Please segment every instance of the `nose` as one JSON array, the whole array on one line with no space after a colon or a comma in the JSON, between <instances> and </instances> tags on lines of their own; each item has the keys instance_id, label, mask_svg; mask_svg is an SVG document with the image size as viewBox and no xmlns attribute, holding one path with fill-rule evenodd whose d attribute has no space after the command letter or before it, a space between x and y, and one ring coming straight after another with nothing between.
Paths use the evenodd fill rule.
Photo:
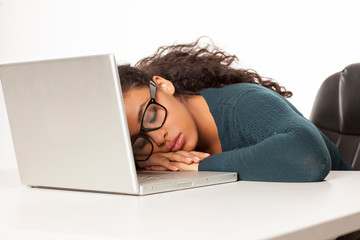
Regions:
<instances>
[{"instance_id":1,"label":"nose","mask_svg":"<svg viewBox=\"0 0 360 240\"><path fill-rule=\"evenodd\" d=\"M167 131L163 128L162 128L149 132L147 132L147 134L155 144L158 147L162 147L163 144L164 146L166 141Z\"/></svg>"}]
</instances>

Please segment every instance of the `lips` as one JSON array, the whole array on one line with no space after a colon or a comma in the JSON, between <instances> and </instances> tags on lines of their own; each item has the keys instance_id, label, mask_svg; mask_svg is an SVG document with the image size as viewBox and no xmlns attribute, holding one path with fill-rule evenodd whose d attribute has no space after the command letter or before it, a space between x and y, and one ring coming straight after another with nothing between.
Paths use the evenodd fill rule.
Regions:
<instances>
[{"instance_id":1,"label":"lips","mask_svg":"<svg viewBox=\"0 0 360 240\"><path fill-rule=\"evenodd\" d=\"M173 151L171 152L179 151L183 146L185 142L185 138L183 134L181 133L177 135L166 148L167 153L168 152Z\"/></svg>"}]
</instances>

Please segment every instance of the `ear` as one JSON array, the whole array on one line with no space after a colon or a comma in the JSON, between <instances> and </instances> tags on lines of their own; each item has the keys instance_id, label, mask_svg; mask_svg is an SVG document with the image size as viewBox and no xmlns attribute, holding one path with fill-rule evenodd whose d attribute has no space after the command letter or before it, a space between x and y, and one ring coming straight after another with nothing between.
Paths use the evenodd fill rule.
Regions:
<instances>
[{"instance_id":1,"label":"ear","mask_svg":"<svg viewBox=\"0 0 360 240\"><path fill-rule=\"evenodd\" d=\"M153 76L152 80L154 81L157 87L158 88L169 94L174 95L175 91L175 88L171 81L165 79L159 76Z\"/></svg>"}]
</instances>

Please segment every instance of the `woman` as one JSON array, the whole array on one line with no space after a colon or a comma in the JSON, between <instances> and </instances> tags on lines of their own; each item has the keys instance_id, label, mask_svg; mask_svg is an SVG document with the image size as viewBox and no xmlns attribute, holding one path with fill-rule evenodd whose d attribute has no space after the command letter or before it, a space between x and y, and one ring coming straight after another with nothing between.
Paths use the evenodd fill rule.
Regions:
<instances>
[{"instance_id":1,"label":"woman","mask_svg":"<svg viewBox=\"0 0 360 240\"><path fill-rule=\"evenodd\" d=\"M291 103L285 100L293 94L270 79L262 79L256 72L236 68L232 66L238 57L226 53L211 44L201 47L198 39L195 43L162 47L152 56L139 61L134 68L128 65L118 66L127 118L137 166L149 170L161 170L226 171L237 172L240 180L299 182L318 181L323 180L331 170L351 170L350 166L343 160L336 146L309 121L302 116Z\"/></svg>"}]
</instances>

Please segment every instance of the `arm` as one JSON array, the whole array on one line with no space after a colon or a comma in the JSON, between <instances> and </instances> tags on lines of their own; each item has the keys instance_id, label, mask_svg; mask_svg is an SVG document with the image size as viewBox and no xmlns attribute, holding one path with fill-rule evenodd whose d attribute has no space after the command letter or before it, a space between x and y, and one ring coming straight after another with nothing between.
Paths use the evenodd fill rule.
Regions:
<instances>
[{"instance_id":1,"label":"arm","mask_svg":"<svg viewBox=\"0 0 360 240\"><path fill-rule=\"evenodd\" d=\"M238 172L239 179L246 180L292 182L299 182L318 181L323 180L330 171L331 161L330 156L325 145L322 141L320 134L317 134L312 131L307 131L302 128L293 129L286 133L274 135L254 145L243 148L239 148L208 157L199 163L199 171L215 171Z\"/></svg>"},{"instance_id":2,"label":"arm","mask_svg":"<svg viewBox=\"0 0 360 240\"><path fill-rule=\"evenodd\" d=\"M238 95L235 88L232 92L228 92L225 104L213 104L212 112L218 127L219 136L222 144L223 152L205 159L199 164L199 171L234 171L238 173L240 179L246 180L303 182L310 181L319 181L325 178L331 167L331 158L326 145L321 135L315 126L301 115L288 101L277 94L267 89L248 85L248 91Z\"/></svg>"},{"instance_id":3,"label":"arm","mask_svg":"<svg viewBox=\"0 0 360 240\"><path fill-rule=\"evenodd\" d=\"M330 155L332 164L331 170L354 170L343 158L341 155L339 150L333 142L319 129L318 129L325 143ZM290 107L297 113L302 116L304 116L290 103L289 102Z\"/></svg>"}]
</instances>

